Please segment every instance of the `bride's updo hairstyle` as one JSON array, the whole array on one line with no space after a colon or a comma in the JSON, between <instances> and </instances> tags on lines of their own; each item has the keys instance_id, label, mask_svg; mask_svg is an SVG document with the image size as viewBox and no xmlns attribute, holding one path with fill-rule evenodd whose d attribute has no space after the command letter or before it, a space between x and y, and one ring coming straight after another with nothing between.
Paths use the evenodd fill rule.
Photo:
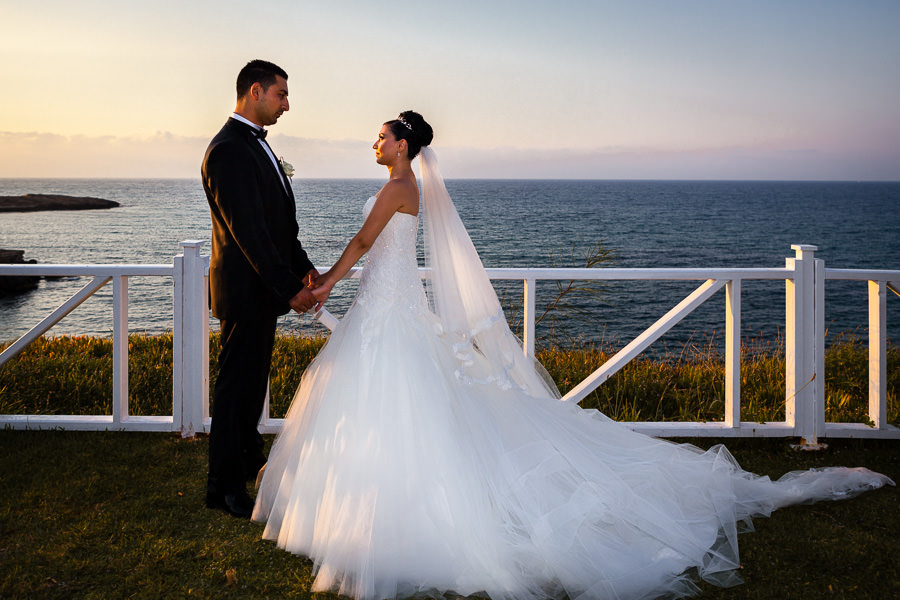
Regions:
<instances>
[{"instance_id":1,"label":"bride's updo hairstyle","mask_svg":"<svg viewBox=\"0 0 900 600\"><path fill-rule=\"evenodd\" d=\"M424 119L419 113L409 110L401 113L397 119L386 122L394 136L398 140L402 139L407 141L408 145L408 156L411 160L417 156L422 147L430 145L433 139L433 129Z\"/></svg>"}]
</instances>

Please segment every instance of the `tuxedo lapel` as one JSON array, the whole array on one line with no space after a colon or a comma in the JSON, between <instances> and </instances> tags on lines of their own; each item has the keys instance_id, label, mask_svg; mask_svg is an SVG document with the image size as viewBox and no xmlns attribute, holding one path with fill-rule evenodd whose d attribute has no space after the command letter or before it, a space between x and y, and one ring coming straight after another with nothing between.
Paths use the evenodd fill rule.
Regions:
<instances>
[{"instance_id":1,"label":"tuxedo lapel","mask_svg":"<svg viewBox=\"0 0 900 600\"><path fill-rule=\"evenodd\" d=\"M233 124L242 134L251 149L268 168L270 173L279 180L279 186L282 191L284 197L287 201L290 209L290 213L293 217L296 211L295 201L290 182L276 158L276 164L274 164L266 151L261 144L252 127L234 118L229 118L229 123ZM270 146L268 147L273 156L277 156ZM262 139L262 142L268 146L268 142Z\"/></svg>"}]
</instances>

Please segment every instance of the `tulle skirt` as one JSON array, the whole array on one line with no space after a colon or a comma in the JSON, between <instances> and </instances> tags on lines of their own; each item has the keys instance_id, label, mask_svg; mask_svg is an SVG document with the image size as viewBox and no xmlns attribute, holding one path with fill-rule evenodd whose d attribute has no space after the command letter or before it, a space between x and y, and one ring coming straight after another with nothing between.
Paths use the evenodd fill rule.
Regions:
<instances>
[{"instance_id":1,"label":"tulle skirt","mask_svg":"<svg viewBox=\"0 0 900 600\"><path fill-rule=\"evenodd\" d=\"M737 583L738 554L737 533L753 517L795 503L842 498L892 482L884 476L862 469L835 468L791 473L774 482L742 470L723 446L702 450L637 434L596 412L553 399L537 399L511 389L463 382L456 374L450 352L426 313L413 317L397 310L374 316L355 304L305 374L270 454L252 518L266 523L263 537L314 561L316 576L313 591L333 591L362 600L419 595L485 593L495 600L557 597L607 599L632 599L687 595L696 589L688 571L722 586Z\"/></svg>"}]
</instances>

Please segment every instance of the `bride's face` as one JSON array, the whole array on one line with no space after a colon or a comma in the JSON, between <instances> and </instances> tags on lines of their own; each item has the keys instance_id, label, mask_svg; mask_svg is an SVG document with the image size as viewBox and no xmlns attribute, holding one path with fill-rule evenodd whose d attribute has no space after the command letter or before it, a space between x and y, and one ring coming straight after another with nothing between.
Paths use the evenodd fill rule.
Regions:
<instances>
[{"instance_id":1,"label":"bride's face","mask_svg":"<svg viewBox=\"0 0 900 600\"><path fill-rule=\"evenodd\" d=\"M392 164L397 157L400 147L399 141L396 139L388 126L383 125L378 135L378 138L372 147L375 151L376 162L383 165Z\"/></svg>"}]
</instances>

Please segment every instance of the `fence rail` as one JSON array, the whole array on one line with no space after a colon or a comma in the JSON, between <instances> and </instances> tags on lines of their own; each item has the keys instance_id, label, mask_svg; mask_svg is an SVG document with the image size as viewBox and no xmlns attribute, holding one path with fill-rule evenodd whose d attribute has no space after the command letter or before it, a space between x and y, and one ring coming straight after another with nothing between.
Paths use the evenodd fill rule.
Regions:
<instances>
[{"instance_id":1,"label":"fence rail","mask_svg":"<svg viewBox=\"0 0 900 600\"><path fill-rule=\"evenodd\" d=\"M113 370L112 415L0 415L0 426L22 429L58 428L76 430L171 431L180 431L185 437L208 428L208 311L207 288L208 258L199 254L204 241L183 241L179 245L182 251L170 265L0 265L0 276L70 276L93 277L89 283L0 353L0 368L106 284L113 282ZM174 298L173 365L173 415L149 416L129 415L128 387L128 278L139 276L171 277L173 281Z\"/></svg>"},{"instance_id":2,"label":"fence rail","mask_svg":"<svg viewBox=\"0 0 900 600\"><path fill-rule=\"evenodd\" d=\"M725 408L722 422L629 422L624 424L637 431L661 437L696 436L735 437L799 437L806 445L815 446L822 437L900 438L900 429L887 423L886 301L889 291L900 296L900 270L826 269L822 260L814 257L816 246L794 245L795 256L787 258L784 268L667 268L663 269L493 268L486 270L492 280L518 280L524 282L524 317L523 352L533 356L535 340L535 290L538 280L694 280L700 285L563 397L563 401L579 402L686 316L724 288L725 292ZM0 426L16 428L60 428L82 430L180 431L185 437L209 430L209 318L207 283L209 258L199 255L203 241L185 241L171 265L0 265L0 275L92 276L93 280L0 354L0 367L104 285L113 281L113 406L111 415L0 415ZM160 276L173 278L174 306L173 415L131 416L128 412L127 278L136 276ZM869 344L869 417L874 425L825 422L824 381L824 290L828 279L868 282ZM746 280L785 280L786 289L785 322L785 421L761 423L740 421L741 304L742 282ZM259 425L262 432L278 432L283 420L269 417L268 404Z\"/></svg>"}]
</instances>

